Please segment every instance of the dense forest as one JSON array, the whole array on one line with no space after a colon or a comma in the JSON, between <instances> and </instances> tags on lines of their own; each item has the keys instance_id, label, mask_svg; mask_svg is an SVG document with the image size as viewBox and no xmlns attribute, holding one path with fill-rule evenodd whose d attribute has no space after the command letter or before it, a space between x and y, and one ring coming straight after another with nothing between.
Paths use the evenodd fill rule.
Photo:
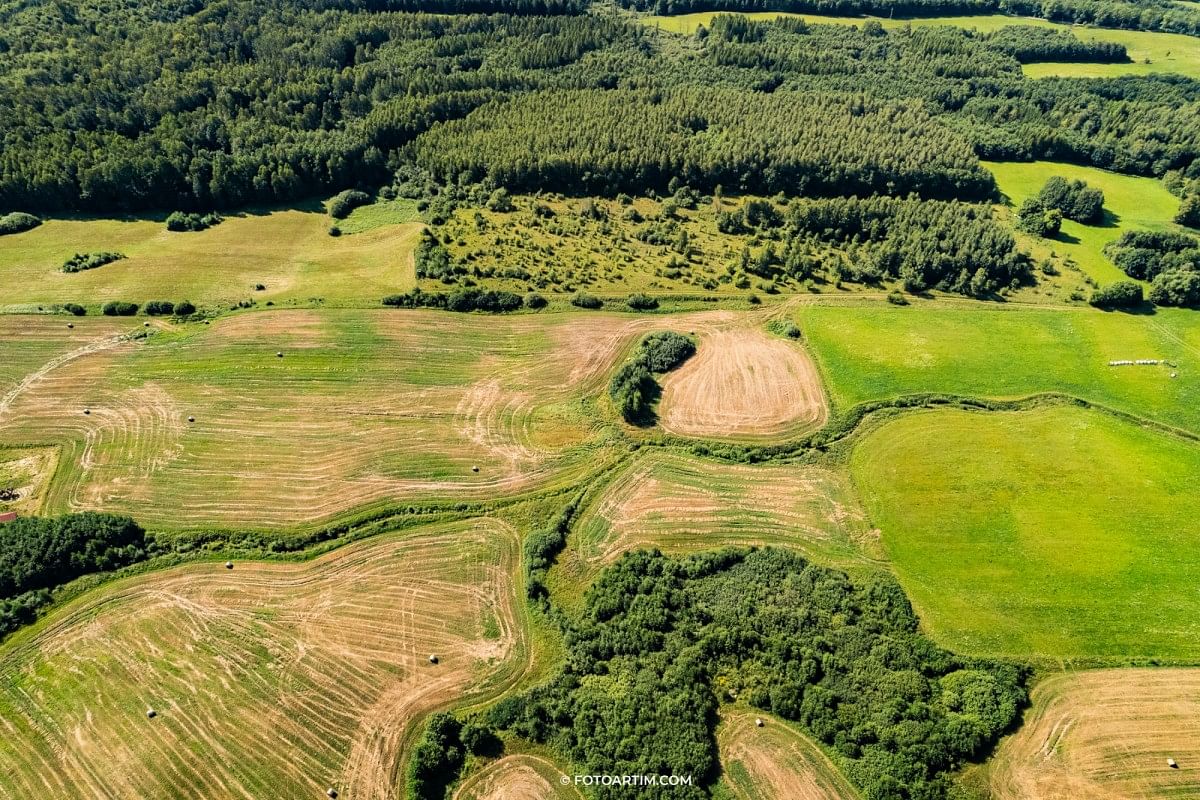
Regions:
<instances>
[{"instance_id":1,"label":"dense forest","mask_svg":"<svg viewBox=\"0 0 1200 800\"><path fill-rule=\"evenodd\" d=\"M1200 179L1200 83L1171 75L1101 80L1026 80L1020 62L1048 58L1122 58L1120 50L1082 43L1067 34L977 33L948 27L884 29L877 24L809 26L795 20L757 23L719 18L696 37L670 37L612 12L583 11L568 1L421 3L427 10L506 14L437 16L409 12L412 3L237 0L156 3L62 1L55 4L0 4L0 211L155 209L197 212L379 187L413 159L441 175L490 175L507 188L606 192L657 189L676 168L698 189L742 187L791 193L891 194L964 199L981 197L990 187L974 158L1053 158L1193 183ZM1137 6L1148 15L1193 14L1148 2Z\"/></svg>"},{"instance_id":2,"label":"dense forest","mask_svg":"<svg viewBox=\"0 0 1200 800\"><path fill-rule=\"evenodd\" d=\"M1016 718L1025 701L1023 670L1003 663L959 657L937 647L919 631L915 614L900 588L888 578L857 582L783 550L732 549L675 559L654 551L631 552L605 571L587 593L585 609L578 619L563 619L569 649L563 670L545 685L500 702L488 715L491 725L555 747L590 774L693 775L693 786L672 789L672 797L706 798L718 773L714 731L718 703L735 699L795 721L834 753L849 778L873 800L948 797L950 771L985 754ZM596 797L652 797L658 789L601 788Z\"/></svg>"}]
</instances>

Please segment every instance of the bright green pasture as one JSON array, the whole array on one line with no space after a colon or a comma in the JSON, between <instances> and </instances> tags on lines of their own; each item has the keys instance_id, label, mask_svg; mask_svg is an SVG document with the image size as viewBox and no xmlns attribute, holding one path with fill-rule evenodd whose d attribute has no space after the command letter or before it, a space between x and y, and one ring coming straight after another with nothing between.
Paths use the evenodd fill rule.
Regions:
<instances>
[{"instance_id":1,"label":"bright green pasture","mask_svg":"<svg viewBox=\"0 0 1200 800\"><path fill-rule=\"evenodd\" d=\"M987 413L944 410L906 415L885 425L861 441L852 458L852 474L897 573L929 632L945 645L960 652L1057 661L1147 659L1194 660L1200 656L1200 542L1194 534L1200 499L1193 486L1200 471L1200 447L1087 409L1056 407L1016 413Z\"/></svg>"},{"instance_id":2,"label":"bright green pasture","mask_svg":"<svg viewBox=\"0 0 1200 800\"><path fill-rule=\"evenodd\" d=\"M392 201L382 201L356 208L344 219L335 223L344 234L362 233L382 227L420 221L416 201L407 199L400 199Z\"/></svg>"},{"instance_id":3,"label":"bright green pasture","mask_svg":"<svg viewBox=\"0 0 1200 800\"><path fill-rule=\"evenodd\" d=\"M1059 24L1040 19L997 15L984 15L953 17L934 17L906 20L866 17L845 17L775 12L753 12L745 15L756 20L772 20L780 16L801 17L812 24L842 24L859 25L868 19L876 19L886 27L948 25L988 32L1010 25L1025 25L1072 31L1080 40L1115 42L1125 45L1131 61L1127 63L1106 64L1088 63L1045 63L1024 65L1025 74L1033 78L1054 76L1075 77L1107 77L1171 72L1200 78L1200 39L1179 34L1118 30ZM673 33L692 34L701 23L707 26L718 12L702 12L685 15L643 17L641 22Z\"/></svg>"},{"instance_id":4,"label":"bright green pasture","mask_svg":"<svg viewBox=\"0 0 1200 800\"><path fill-rule=\"evenodd\" d=\"M1103 285L1126 277L1102 252L1104 246L1128 229L1160 229L1174 226L1172 220L1178 210L1179 200L1167 191L1163 183L1151 178L1123 175L1099 169L1055 162L1036 161L1032 162L983 162L993 174L999 187L1012 204L1014 210L1028 197L1036 195L1048 178L1055 175L1070 179L1080 179L1104 192L1107 215L1101 225L1085 225L1064 219L1060 237L1055 240L1038 240L1036 245L1048 247L1060 256L1073 258L1085 272Z\"/></svg>"},{"instance_id":5,"label":"bright green pasture","mask_svg":"<svg viewBox=\"0 0 1200 800\"><path fill-rule=\"evenodd\" d=\"M391 212L374 209L346 222L360 234L340 237L328 236L329 218L323 214L293 209L233 216L205 231L190 233L170 233L159 219L53 219L33 230L0 238L0 311L33 310L39 304L78 303L96 309L106 301L190 300L200 305L223 305L246 300L307 303L319 297L331 305L375 306L383 296L410 288L415 280L409 255L420 227L415 223L379 226L379 215ZM120 251L128 258L94 269L68 275L61 271L62 263L76 252Z\"/></svg>"},{"instance_id":6,"label":"bright green pasture","mask_svg":"<svg viewBox=\"0 0 1200 800\"><path fill-rule=\"evenodd\" d=\"M924 392L1007 398L1051 391L1062 392L1176 426L1200 432L1200 315L1188 311L1162 310L1150 316L1107 313L1092 309L1056 310L996 306L946 307L929 302L903 308L814 306L804 309L797 319L821 367L835 407L844 409L863 401ZM1107 366L1110 360L1169 359L1178 366Z\"/></svg>"}]
</instances>

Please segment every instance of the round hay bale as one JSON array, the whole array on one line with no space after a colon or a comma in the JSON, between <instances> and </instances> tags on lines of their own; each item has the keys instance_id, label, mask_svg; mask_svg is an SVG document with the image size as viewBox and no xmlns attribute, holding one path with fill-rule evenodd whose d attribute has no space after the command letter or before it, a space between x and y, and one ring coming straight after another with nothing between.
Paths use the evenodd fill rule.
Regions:
<instances>
[{"instance_id":1,"label":"round hay bale","mask_svg":"<svg viewBox=\"0 0 1200 800\"><path fill-rule=\"evenodd\" d=\"M338 792L333 788L331 787L327 789L326 794L331 800L333 800L338 797Z\"/></svg>"},{"instance_id":2,"label":"round hay bale","mask_svg":"<svg viewBox=\"0 0 1200 800\"><path fill-rule=\"evenodd\" d=\"M755 723L757 727L764 727L765 721L761 718L756 718Z\"/></svg>"},{"instance_id":3,"label":"round hay bale","mask_svg":"<svg viewBox=\"0 0 1200 800\"><path fill-rule=\"evenodd\" d=\"M480 469L477 465L473 465L471 468L472 472L477 473L481 470Z\"/></svg>"},{"instance_id":4,"label":"round hay bale","mask_svg":"<svg viewBox=\"0 0 1200 800\"><path fill-rule=\"evenodd\" d=\"M189 416L188 418L188 422L190 423L194 423L195 421L195 417L193 416Z\"/></svg>"},{"instance_id":5,"label":"round hay bale","mask_svg":"<svg viewBox=\"0 0 1200 800\"><path fill-rule=\"evenodd\" d=\"M430 654L429 657L429 662L432 664L436 664L440 661L436 654Z\"/></svg>"},{"instance_id":6,"label":"round hay bale","mask_svg":"<svg viewBox=\"0 0 1200 800\"><path fill-rule=\"evenodd\" d=\"M148 322L144 322L143 325L145 327L149 327L150 325L151 324L147 321Z\"/></svg>"},{"instance_id":7,"label":"round hay bale","mask_svg":"<svg viewBox=\"0 0 1200 800\"><path fill-rule=\"evenodd\" d=\"M232 561L227 561L225 564L225 568L228 570L232 570L234 567L234 565Z\"/></svg>"},{"instance_id":8,"label":"round hay bale","mask_svg":"<svg viewBox=\"0 0 1200 800\"><path fill-rule=\"evenodd\" d=\"M86 415L90 415L90 408L85 408L82 412Z\"/></svg>"},{"instance_id":9,"label":"round hay bale","mask_svg":"<svg viewBox=\"0 0 1200 800\"><path fill-rule=\"evenodd\" d=\"M1167 763L1168 767L1172 769L1177 769L1178 767L1177 762L1172 758L1168 758Z\"/></svg>"},{"instance_id":10,"label":"round hay bale","mask_svg":"<svg viewBox=\"0 0 1200 800\"><path fill-rule=\"evenodd\" d=\"M156 709L150 708L146 710L146 715L148 719L154 719L157 715Z\"/></svg>"},{"instance_id":11,"label":"round hay bale","mask_svg":"<svg viewBox=\"0 0 1200 800\"><path fill-rule=\"evenodd\" d=\"M73 329L74 328L74 324L72 323L68 323L67 326L69 329Z\"/></svg>"},{"instance_id":12,"label":"round hay bale","mask_svg":"<svg viewBox=\"0 0 1200 800\"><path fill-rule=\"evenodd\" d=\"M276 355L278 358L282 358L284 355L282 351L277 351Z\"/></svg>"}]
</instances>

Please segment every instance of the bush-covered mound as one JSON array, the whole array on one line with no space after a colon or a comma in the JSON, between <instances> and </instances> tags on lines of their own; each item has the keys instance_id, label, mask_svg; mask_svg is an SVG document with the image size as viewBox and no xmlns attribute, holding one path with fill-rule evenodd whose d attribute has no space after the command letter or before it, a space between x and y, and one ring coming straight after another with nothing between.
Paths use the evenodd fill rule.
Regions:
<instances>
[{"instance_id":1,"label":"bush-covered mound","mask_svg":"<svg viewBox=\"0 0 1200 800\"><path fill-rule=\"evenodd\" d=\"M23 232L37 227L42 224L40 219L34 215L22 212L14 212L0 216L0 236Z\"/></svg>"},{"instance_id":2,"label":"bush-covered mound","mask_svg":"<svg viewBox=\"0 0 1200 800\"><path fill-rule=\"evenodd\" d=\"M645 337L631 358L619 368L610 383L609 394L622 418L631 424L646 425L653 423L652 407L661 392L653 374L674 370L695 353L696 343L689 337L673 332L656 332Z\"/></svg>"}]
</instances>

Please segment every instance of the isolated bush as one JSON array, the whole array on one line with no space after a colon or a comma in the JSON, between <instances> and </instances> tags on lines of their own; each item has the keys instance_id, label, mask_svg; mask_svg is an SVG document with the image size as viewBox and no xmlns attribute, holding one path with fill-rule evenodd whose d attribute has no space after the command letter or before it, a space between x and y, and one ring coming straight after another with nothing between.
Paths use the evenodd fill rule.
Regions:
<instances>
[{"instance_id":1,"label":"isolated bush","mask_svg":"<svg viewBox=\"0 0 1200 800\"><path fill-rule=\"evenodd\" d=\"M19 233L37 227L42 224L40 219L34 215L23 212L13 212L0 217L0 236Z\"/></svg>"},{"instance_id":2,"label":"isolated bush","mask_svg":"<svg viewBox=\"0 0 1200 800\"><path fill-rule=\"evenodd\" d=\"M78 317L86 315L86 308L80 304L72 303L63 304L63 310L73 315Z\"/></svg>"},{"instance_id":3,"label":"isolated bush","mask_svg":"<svg viewBox=\"0 0 1200 800\"><path fill-rule=\"evenodd\" d=\"M177 316L188 316L196 313L196 306L189 301L184 300L174 305L174 314Z\"/></svg>"},{"instance_id":4,"label":"isolated bush","mask_svg":"<svg viewBox=\"0 0 1200 800\"><path fill-rule=\"evenodd\" d=\"M639 293L630 295L626 301L627 305L634 310L652 310L658 308L659 304L655 298Z\"/></svg>"},{"instance_id":5,"label":"isolated bush","mask_svg":"<svg viewBox=\"0 0 1200 800\"><path fill-rule=\"evenodd\" d=\"M99 267L126 258L124 254L116 252L76 253L63 264L62 271L70 274Z\"/></svg>"},{"instance_id":6,"label":"isolated bush","mask_svg":"<svg viewBox=\"0 0 1200 800\"><path fill-rule=\"evenodd\" d=\"M175 310L174 302L161 300L150 301L145 304L144 310L147 315L154 316L158 316L171 315Z\"/></svg>"},{"instance_id":7,"label":"isolated bush","mask_svg":"<svg viewBox=\"0 0 1200 800\"><path fill-rule=\"evenodd\" d=\"M336 225L331 225L328 230L328 235L335 238L342 236L342 231L340 227Z\"/></svg>"},{"instance_id":8,"label":"isolated bush","mask_svg":"<svg viewBox=\"0 0 1200 800\"><path fill-rule=\"evenodd\" d=\"M1129 281L1118 281L1105 287L1099 288L1094 291L1090 300L1091 305L1107 309L1120 308L1125 309L1139 307L1144 301L1142 288L1140 284Z\"/></svg>"},{"instance_id":9,"label":"isolated bush","mask_svg":"<svg viewBox=\"0 0 1200 800\"><path fill-rule=\"evenodd\" d=\"M336 219L342 219L348 216L355 208L371 203L371 197L364 192L357 190L346 190L336 195L328 201L327 209L330 216Z\"/></svg>"},{"instance_id":10,"label":"isolated bush","mask_svg":"<svg viewBox=\"0 0 1200 800\"><path fill-rule=\"evenodd\" d=\"M135 303L120 301L108 301L102 308L102 313L106 316L133 316L137 314L139 306Z\"/></svg>"},{"instance_id":11,"label":"isolated bush","mask_svg":"<svg viewBox=\"0 0 1200 800\"><path fill-rule=\"evenodd\" d=\"M527 308L535 310L543 308L547 306L548 302L545 297L537 293L531 292L525 296L524 303Z\"/></svg>"},{"instance_id":12,"label":"isolated bush","mask_svg":"<svg viewBox=\"0 0 1200 800\"><path fill-rule=\"evenodd\" d=\"M586 309L600 309L603 305L603 301L599 298L592 295L581 292L573 296L571 300L571 304L578 307Z\"/></svg>"},{"instance_id":13,"label":"isolated bush","mask_svg":"<svg viewBox=\"0 0 1200 800\"><path fill-rule=\"evenodd\" d=\"M894 305L901 306L905 306L910 303L903 293L896 291L892 291L887 296L887 302Z\"/></svg>"}]
</instances>

